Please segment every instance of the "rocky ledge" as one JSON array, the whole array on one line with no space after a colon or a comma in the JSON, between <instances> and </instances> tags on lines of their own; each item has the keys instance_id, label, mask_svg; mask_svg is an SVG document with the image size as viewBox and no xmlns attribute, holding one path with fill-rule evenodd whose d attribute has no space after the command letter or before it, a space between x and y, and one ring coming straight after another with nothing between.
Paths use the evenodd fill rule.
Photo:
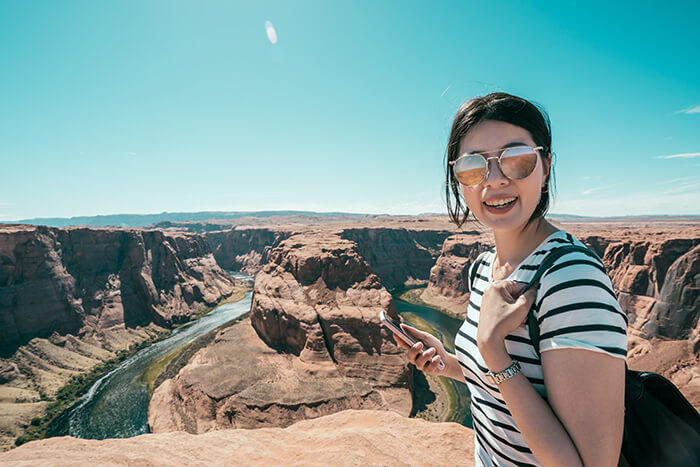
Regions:
<instances>
[{"instance_id":1,"label":"rocky ledge","mask_svg":"<svg viewBox=\"0 0 700 467\"><path fill-rule=\"evenodd\" d=\"M198 352L176 377L161 384L154 393L149 409L149 426L153 432L183 430L194 433L232 427L286 426L299 420L316 417L348 408L375 408L390 409L407 416L412 411L410 373L405 355L379 323L378 315L381 310L395 317L396 312L391 296L358 252L356 244L329 233L303 233L286 239L270 253L270 261L256 277L250 319L221 331L210 345Z\"/></svg>"},{"instance_id":2,"label":"rocky ledge","mask_svg":"<svg viewBox=\"0 0 700 467\"><path fill-rule=\"evenodd\" d=\"M195 435L182 432L150 434L125 439L87 440L64 437L35 441L0 455L0 463L9 466L45 465L50 466L139 465L160 466L187 465L349 465L426 466L441 465L474 466L474 431L454 423L433 423L418 419L410 419L389 411L362 410L347 410L311 420L301 421L286 428L230 429Z\"/></svg>"}]
</instances>

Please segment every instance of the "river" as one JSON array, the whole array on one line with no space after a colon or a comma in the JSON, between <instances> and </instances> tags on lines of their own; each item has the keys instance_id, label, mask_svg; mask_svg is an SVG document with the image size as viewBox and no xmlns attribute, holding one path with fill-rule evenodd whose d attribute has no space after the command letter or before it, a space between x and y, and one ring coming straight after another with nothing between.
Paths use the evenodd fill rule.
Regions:
<instances>
[{"instance_id":1,"label":"river","mask_svg":"<svg viewBox=\"0 0 700 467\"><path fill-rule=\"evenodd\" d=\"M131 437L149 432L147 422L149 399L148 387L140 379L146 368L166 355L225 323L241 316L250 310L253 292L247 292L241 301L223 304L198 320L190 322L177 329L167 338L141 350L115 367L91 385L87 392L58 415L48 427L47 436L61 436L68 435L79 438L94 439L119 438ZM251 276L229 271L232 276L238 279L253 281Z\"/></svg>"},{"instance_id":2,"label":"river","mask_svg":"<svg viewBox=\"0 0 700 467\"><path fill-rule=\"evenodd\" d=\"M253 292L248 292L241 301L221 305L208 314L177 329L167 338L141 350L115 367L90 386L86 393L59 414L48 427L47 436L61 436L68 435L79 438L92 439L121 438L130 437L149 432L147 422L149 399L148 387L141 379L142 374L151 365L174 350L182 347L223 324L239 317L250 310ZM397 310L412 324L421 327L420 320L425 320L450 351L454 351L453 347L454 335L462 322L435 310L395 299ZM454 421L471 427L471 415L469 411L469 397L465 385L446 378L457 396ZM251 281L252 277L235 272L229 272L236 278Z\"/></svg>"},{"instance_id":3,"label":"river","mask_svg":"<svg viewBox=\"0 0 700 467\"><path fill-rule=\"evenodd\" d=\"M425 307L400 300L394 295L394 301L398 312L408 323L424 331L432 333L440 340L449 352L454 353L454 339L463 321L431 308ZM439 377L451 387L455 395L454 402L454 411L452 419L447 421L456 422L468 427L472 428L472 418L470 408L470 396L466 384L444 377Z\"/></svg>"}]
</instances>

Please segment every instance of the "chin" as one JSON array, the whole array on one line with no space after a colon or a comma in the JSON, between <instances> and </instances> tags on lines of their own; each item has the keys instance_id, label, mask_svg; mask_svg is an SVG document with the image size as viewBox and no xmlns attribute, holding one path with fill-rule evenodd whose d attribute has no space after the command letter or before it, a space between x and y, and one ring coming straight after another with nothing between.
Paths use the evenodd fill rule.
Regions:
<instances>
[{"instance_id":1,"label":"chin","mask_svg":"<svg viewBox=\"0 0 700 467\"><path fill-rule=\"evenodd\" d=\"M474 213L475 218L482 224L495 231L502 231L506 232L513 231L520 231L525 227L532 213L530 213L530 216L525 217L516 213L499 218L486 212L481 211L478 213Z\"/></svg>"}]
</instances>

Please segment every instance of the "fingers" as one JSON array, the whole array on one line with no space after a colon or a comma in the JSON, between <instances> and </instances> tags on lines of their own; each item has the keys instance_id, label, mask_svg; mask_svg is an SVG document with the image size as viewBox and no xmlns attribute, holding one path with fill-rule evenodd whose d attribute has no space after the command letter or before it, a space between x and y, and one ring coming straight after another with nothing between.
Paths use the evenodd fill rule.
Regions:
<instances>
[{"instance_id":1,"label":"fingers","mask_svg":"<svg viewBox=\"0 0 700 467\"><path fill-rule=\"evenodd\" d=\"M407 343L399 336L396 333L392 332L392 336L397 345L402 348L408 350L412 347Z\"/></svg>"}]
</instances>

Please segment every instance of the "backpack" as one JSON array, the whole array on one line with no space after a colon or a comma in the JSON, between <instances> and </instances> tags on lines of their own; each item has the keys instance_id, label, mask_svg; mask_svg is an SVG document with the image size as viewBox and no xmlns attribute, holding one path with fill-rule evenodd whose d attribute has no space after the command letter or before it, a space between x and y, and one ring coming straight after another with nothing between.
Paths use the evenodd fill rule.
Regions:
<instances>
[{"instance_id":1,"label":"backpack","mask_svg":"<svg viewBox=\"0 0 700 467\"><path fill-rule=\"evenodd\" d=\"M625 409L624 432L619 466L700 466L700 415L674 384L663 376L651 372L630 370L625 363ZM551 249L523 291L524 292L537 283L541 277L563 254L578 251L600 260L590 249L575 245L568 245ZM532 309L527 317L530 338L539 357L539 325L535 314ZM481 262L481 255L476 261L471 273L470 282L470 290Z\"/></svg>"}]
</instances>

